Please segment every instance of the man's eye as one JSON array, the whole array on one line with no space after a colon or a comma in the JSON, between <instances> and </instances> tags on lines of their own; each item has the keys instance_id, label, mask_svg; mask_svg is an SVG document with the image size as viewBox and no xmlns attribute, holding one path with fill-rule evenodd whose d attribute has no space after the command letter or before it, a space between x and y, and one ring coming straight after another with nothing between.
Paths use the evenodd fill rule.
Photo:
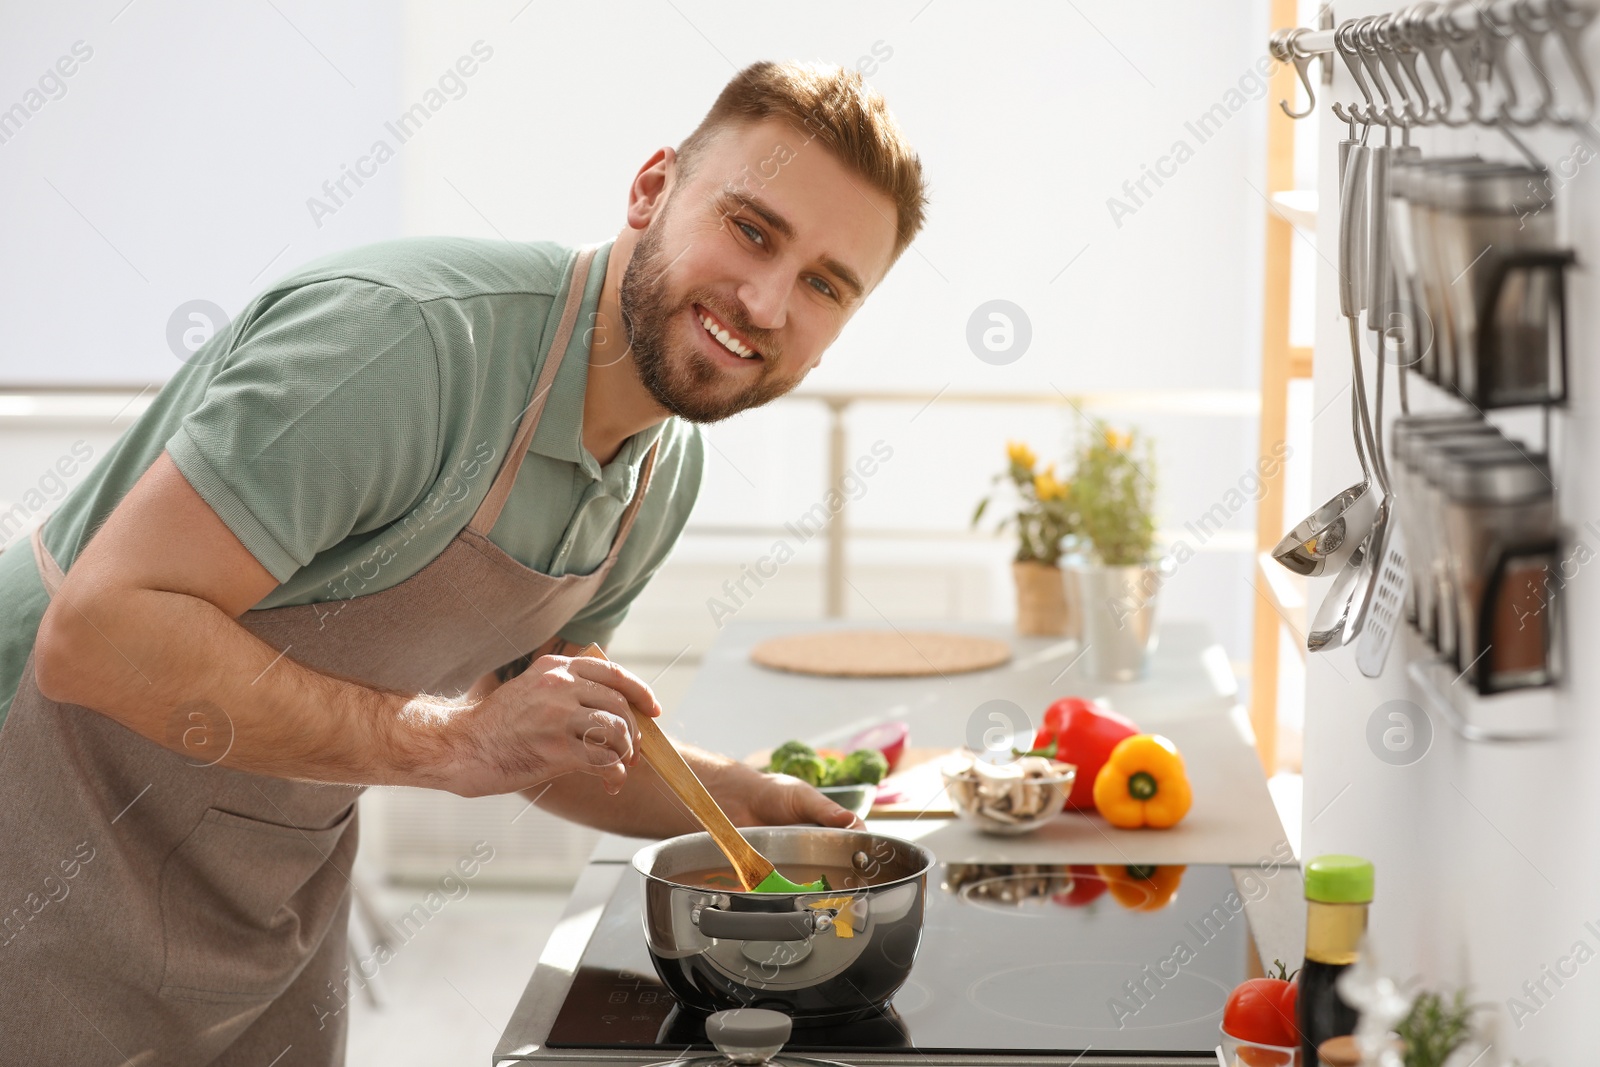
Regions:
<instances>
[{"instance_id":1,"label":"man's eye","mask_svg":"<svg viewBox=\"0 0 1600 1067\"><path fill-rule=\"evenodd\" d=\"M764 238L760 230L752 225L740 220L734 220L736 225L744 234L749 239L753 242L760 244L764 243Z\"/></svg>"},{"instance_id":2,"label":"man's eye","mask_svg":"<svg viewBox=\"0 0 1600 1067\"><path fill-rule=\"evenodd\" d=\"M835 289L825 279L815 276L811 276L808 280L816 289L824 295L831 297L837 297Z\"/></svg>"}]
</instances>

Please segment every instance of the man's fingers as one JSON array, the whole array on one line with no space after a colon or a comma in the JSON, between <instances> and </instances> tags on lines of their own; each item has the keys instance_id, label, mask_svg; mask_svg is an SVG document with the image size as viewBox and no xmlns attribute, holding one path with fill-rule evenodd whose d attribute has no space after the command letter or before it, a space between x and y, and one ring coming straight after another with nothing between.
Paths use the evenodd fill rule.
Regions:
<instances>
[{"instance_id":1,"label":"man's fingers","mask_svg":"<svg viewBox=\"0 0 1600 1067\"><path fill-rule=\"evenodd\" d=\"M802 823L808 822L829 827L860 829L865 825L853 812L837 804L813 787L807 785L796 791L798 801L795 822Z\"/></svg>"},{"instance_id":2,"label":"man's fingers","mask_svg":"<svg viewBox=\"0 0 1600 1067\"><path fill-rule=\"evenodd\" d=\"M628 743L628 748L623 754L624 763L628 766L636 765L641 755L642 736L638 727L635 712L616 692L594 683L584 683L593 686L596 691L609 693L612 699L607 706L596 710L602 710L623 721L624 733ZM584 700L587 705L588 699L585 695Z\"/></svg>"},{"instance_id":3,"label":"man's fingers","mask_svg":"<svg viewBox=\"0 0 1600 1067\"><path fill-rule=\"evenodd\" d=\"M584 757L589 766L598 767L612 765L625 766L631 762L634 751L632 723L620 716L598 709L585 709L579 719Z\"/></svg>"},{"instance_id":4,"label":"man's fingers","mask_svg":"<svg viewBox=\"0 0 1600 1067\"><path fill-rule=\"evenodd\" d=\"M583 706L603 710L619 716L625 716L630 712L631 706L621 692L603 683L580 677L575 680L578 691L578 700Z\"/></svg>"},{"instance_id":5,"label":"man's fingers","mask_svg":"<svg viewBox=\"0 0 1600 1067\"><path fill-rule=\"evenodd\" d=\"M585 657L575 657L568 662L568 670L574 675L605 686L619 692L633 708L653 717L659 715L662 709L648 685L626 669L612 662Z\"/></svg>"}]
</instances>

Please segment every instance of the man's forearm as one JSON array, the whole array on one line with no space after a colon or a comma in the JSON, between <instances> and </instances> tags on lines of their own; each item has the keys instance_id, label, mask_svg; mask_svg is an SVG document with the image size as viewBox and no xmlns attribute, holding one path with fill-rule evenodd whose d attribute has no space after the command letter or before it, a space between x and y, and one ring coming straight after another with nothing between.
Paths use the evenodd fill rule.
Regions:
<instances>
[{"instance_id":1,"label":"man's forearm","mask_svg":"<svg viewBox=\"0 0 1600 1067\"><path fill-rule=\"evenodd\" d=\"M450 758L445 725L466 703L379 690L311 670L289 658L294 650L268 646L210 602L180 593L137 589L76 603L65 594L53 600L35 659L39 688L52 698L98 710L145 737L204 762L216 761L242 771L323 782L425 785Z\"/></svg>"}]
</instances>

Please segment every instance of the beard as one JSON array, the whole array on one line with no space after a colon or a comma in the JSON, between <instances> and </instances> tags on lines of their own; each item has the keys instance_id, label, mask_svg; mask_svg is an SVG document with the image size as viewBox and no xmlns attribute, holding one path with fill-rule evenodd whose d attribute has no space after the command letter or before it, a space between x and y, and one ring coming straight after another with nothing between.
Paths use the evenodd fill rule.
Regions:
<instances>
[{"instance_id":1,"label":"beard","mask_svg":"<svg viewBox=\"0 0 1600 1067\"><path fill-rule=\"evenodd\" d=\"M690 343L675 342L668 336L671 325L693 304L699 304L754 341L765 335L711 289L692 290L682 301L675 301L667 289L666 273L670 264L662 249L661 233L667 216L666 207L643 233L624 273L618 295L631 353L641 380L656 402L672 414L692 423L713 423L766 403L789 391L795 385L776 377L771 359L777 355L776 347L761 346L760 375L746 385L733 385L732 376Z\"/></svg>"}]
</instances>

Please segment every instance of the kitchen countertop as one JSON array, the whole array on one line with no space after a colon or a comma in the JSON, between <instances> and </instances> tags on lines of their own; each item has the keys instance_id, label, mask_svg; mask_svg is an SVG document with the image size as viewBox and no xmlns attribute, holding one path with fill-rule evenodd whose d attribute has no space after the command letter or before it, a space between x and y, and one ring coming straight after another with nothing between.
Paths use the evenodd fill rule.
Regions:
<instances>
[{"instance_id":1,"label":"kitchen countertop","mask_svg":"<svg viewBox=\"0 0 1600 1067\"><path fill-rule=\"evenodd\" d=\"M1294 964L1304 953L1304 904L1299 867L1280 865L1291 853L1255 755L1252 734L1224 651L1202 622L1165 622L1148 678L1129 684L1091 682L1075 641L1017 637L1006 624L903 624L900 629L936 628L1007 640L1015 650L1011 662L989 670L945 677L881 679L827 679L769 671L748 661L749 648L771 636L823 628L865 629L863 622L733 622L723 630L680 707L663 716L662 727L679 739L739 757L795 736L824 744L839 742L874 722L901 719L911 722L911 742L919 746L961 746L972 723L977 744L996 700L1007 701L1035 719L1052 700L1067 694L1101 698L1143 728L1170 736L1184 755L1195 796L1191 812L1179 826L1163 831L1120 831L1091 816L1069 813L1022 839L985 836L951 818L870 819L873 831L914 839L948 862L1031 863L1210 863L1230 865L1264 966L1277 957ZM641 840L606 834L599 842L496 1050L494 1062L534 1056L550 1027L603 902Z\"/></svg>"},{"instance_id":2,"label":"kitchen countertop","mask_svg":"<svg viewBox=\"0 0 1600 1067\"><path fill-rule=\"evenodd\" d=\"M749 662L749 649L770 636L825 628L830 623L734 621L722 631L683 701L659 720L669 736L739 758L793 737L823 744L840 743L871 723L901 719L911 723L910 743L919 747L981 746L991 711L1029 716L1034 726L1050 702L1066 694L1100 698L1145 730L1169 736L1183 754L1194 793L1193 807L1182 823L1168 831L1116 830L1096 816L1068 812L1031 835L1007 838L980 834L964 822L948 818L871 820L873 830L914 840L951 862L1216 863L1247 866L1290 856L1289 847L1254 750L1252 733L1224 651L1201 622L1164 623L1148 679L1133 683L1098 683L1090 680L1076 641L1016 636L1006 624L937 624L937 628L1006 640L1014 649L1014 659L994 669L946 676L884 679L821 678L769 670ZM598 842L593 860L627 860L641 844L636 838L607 835ZM867 628L860 620L830 625L843 629ZM935 627L905 623L902 630Z\"/></svg>"}]
</instances>

